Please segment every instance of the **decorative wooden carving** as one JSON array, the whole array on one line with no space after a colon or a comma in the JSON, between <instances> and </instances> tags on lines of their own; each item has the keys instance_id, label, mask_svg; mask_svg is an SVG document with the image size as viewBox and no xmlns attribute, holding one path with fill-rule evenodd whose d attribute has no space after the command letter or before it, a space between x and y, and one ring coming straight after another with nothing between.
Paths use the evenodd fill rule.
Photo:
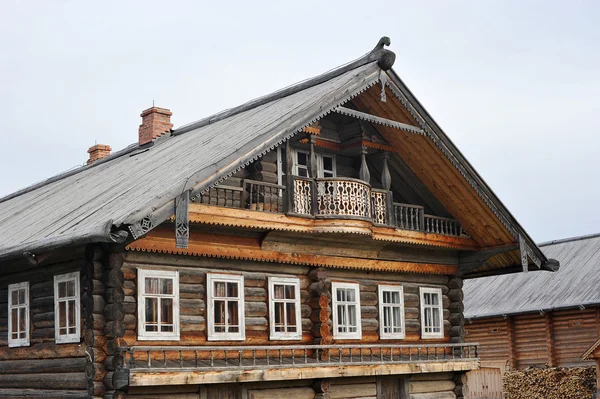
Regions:
<instances>
[{"instance_id":1,"label":"decorative wooden carving","mask_svg":"<svg viewBox=\"0 0 600 399\"><path fill-rule=\"evenodd\" d=\"M176 217L175 226L176 244L177 248L187 248L189 240L189 219L188 215L189 201L189 191L186 191L178 197L177 196L176 203Z\"/></svg>"},{"instance_id":2,"label":"decorative wooden carving","mask_svg":"<svg viewBox=\"0 0 600 399\"><path fill-rule=\"evenodd\" d=\"M520 256L522 268L523 273L528 272L528 259L527 248L526 246L524 237L521 235L519 235L519 240Z\"/></svg>"},{"instance_id":3,"label":"decorative wooden carving","mask_svg":"<svg viewBox=\"0 0 600 399\"><path fill-rule=\"evenodd\" d=\"M383 156L383 163L381 179L383 189L387 191L390 191L391 187L391 175L389 170L388 163L389 153L384 151Z\"/></svg>"},{"instance_id":4,"label":"decorative wooden carving","mask_svg":"<svg viewBox=\"0 0 600 399\"><path fill-rule=\"evenodd\" d=\"M332 216L354 216L367 218L371 218L371 210L370 206L371 199L370 186L364 184L361 182L344 179L334 180L317 181L317 215ZM368 179L368 170L366 176Z\"/></svg>"},{"instance_id":5,"label":"decorative wooden carving","mask_svg":"<svg viewBox=\"0 0 600 399\"><path fill-rule=\"evenodd\" d=\"M359 178L365 182L368 183L370 182L370 174L366 160L367 149L364 145L361 148L361 164L359 174Z\"/></svg>"},{"instance_id":6,"label":"decorative wooden carving","mask_svg":"<svg viewBox=\"0 0 600 399\"><path fill-rule=\"evenodd\" d=\"M387 83L387 74L382 70L380 70L379 79L380 79L381 87L381 102L386 102L386 96L385 87Z\"/></svg>"}]
</instances>

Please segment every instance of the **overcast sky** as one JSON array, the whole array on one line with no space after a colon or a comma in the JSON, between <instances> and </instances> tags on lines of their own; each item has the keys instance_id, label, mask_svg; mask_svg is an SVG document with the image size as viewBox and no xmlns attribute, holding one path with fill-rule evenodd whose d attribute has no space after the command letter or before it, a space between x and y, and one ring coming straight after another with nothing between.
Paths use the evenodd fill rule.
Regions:
<instances>
[{"instance_id":1,"label":"overcast sky","mask_svg":"<svg viewBox=\"0 0 600 399\"><path fill-rule=\"evenodd\" d=\"M0 24L0 125L4 139L0 148L0 196L86 162L88 148L95 143L110 144L115 151L137 140L140 112L155 103L172 111L175 128L345 63L369 51L383 34L391 37L397 57L394 69L535 240L540 241L600 232L600 185L597 178L600 136L600 1L353 1L223 1L208 5L200 1L1 1Z\"/></svg>"}]
</instances>

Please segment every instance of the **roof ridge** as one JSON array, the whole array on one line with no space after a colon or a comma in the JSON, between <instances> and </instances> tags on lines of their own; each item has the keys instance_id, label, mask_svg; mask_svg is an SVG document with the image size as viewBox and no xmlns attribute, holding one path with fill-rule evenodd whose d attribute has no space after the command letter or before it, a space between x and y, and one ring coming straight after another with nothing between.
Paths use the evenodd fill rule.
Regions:
<instances>
[{"instance_id":1,"label":"roof ridge","mask_svg":"<svg viewBox=\"0 0 600 399\"><path fill-rule=\"evenodd\" d=\"M240 113L291 95L330 80L354 69L373 62L377 62L382 70L387 71L393 66L395 59L395 53L383 47L391 44L389 37L383 36L372 50L355 60L332 69L322 74L304 80L269 94L249 101L239 106L225 110L194 122L182 126L172 131L171 135L179 135L233 116Z\"/></svg>"},{"instance_id":2,"label":"roof ridge","mask_svg":"<svg viewBox=\"0 0 600 399\"><path fill-rule=\"evenodd\" d=\"M560 244L570 242L590 239L600 237L600 233L593 233L591 234L571 237L549 241L543 242L538 244L538 246L547 246L556 244Z\"/></svg>"}]
</instances>

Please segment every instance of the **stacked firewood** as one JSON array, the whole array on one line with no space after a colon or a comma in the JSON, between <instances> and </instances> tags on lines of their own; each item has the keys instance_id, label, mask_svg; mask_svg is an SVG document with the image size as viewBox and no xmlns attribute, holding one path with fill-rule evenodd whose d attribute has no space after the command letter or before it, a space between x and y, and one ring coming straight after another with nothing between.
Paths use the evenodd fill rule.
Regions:
<instances>
[{"instance_id":1,"label":"stacked firewood","mask_svg":"<svg viewBox=\"0 0 600 399\"><path fill-rule=\"evenodd\" d=\"M596 390L596 376L594 367L581 367L577 368L531 368L520 371L514 371L505 373L503 380L503 388L506 399L589 399Z\"/></svg>"}]
</instances>

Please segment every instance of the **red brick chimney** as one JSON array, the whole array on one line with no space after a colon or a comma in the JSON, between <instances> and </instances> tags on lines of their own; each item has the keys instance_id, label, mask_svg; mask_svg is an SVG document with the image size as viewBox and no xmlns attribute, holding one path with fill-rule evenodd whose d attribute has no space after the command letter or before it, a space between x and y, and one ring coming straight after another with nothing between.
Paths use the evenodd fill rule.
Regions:
<instances>
[{"instance_id":1,"label":"red brick chimney","mask_svg":"<svg viewBox=\"0 0 600 399\"><path fill-rule=\"evenodd\" d=\"M170 122L170 118L172 114L170 110L154 106L141 113L142 123L139 127L139 144L141 145L149 143L154 139L170 131L173 126Z\"/></svg>"},{"instance_id":2,"label":"red brick chimney","mask_svg":"<svg viewBox=\"0 0 600 399\"><path fill-rule=\"evenodd\" d=\"M111 151L111 147L107 145L101 144L96 144L88 149L89 157L87 164L88 166L98 160L105 158L109 156Z\"/></svg>"}]
</instances>

